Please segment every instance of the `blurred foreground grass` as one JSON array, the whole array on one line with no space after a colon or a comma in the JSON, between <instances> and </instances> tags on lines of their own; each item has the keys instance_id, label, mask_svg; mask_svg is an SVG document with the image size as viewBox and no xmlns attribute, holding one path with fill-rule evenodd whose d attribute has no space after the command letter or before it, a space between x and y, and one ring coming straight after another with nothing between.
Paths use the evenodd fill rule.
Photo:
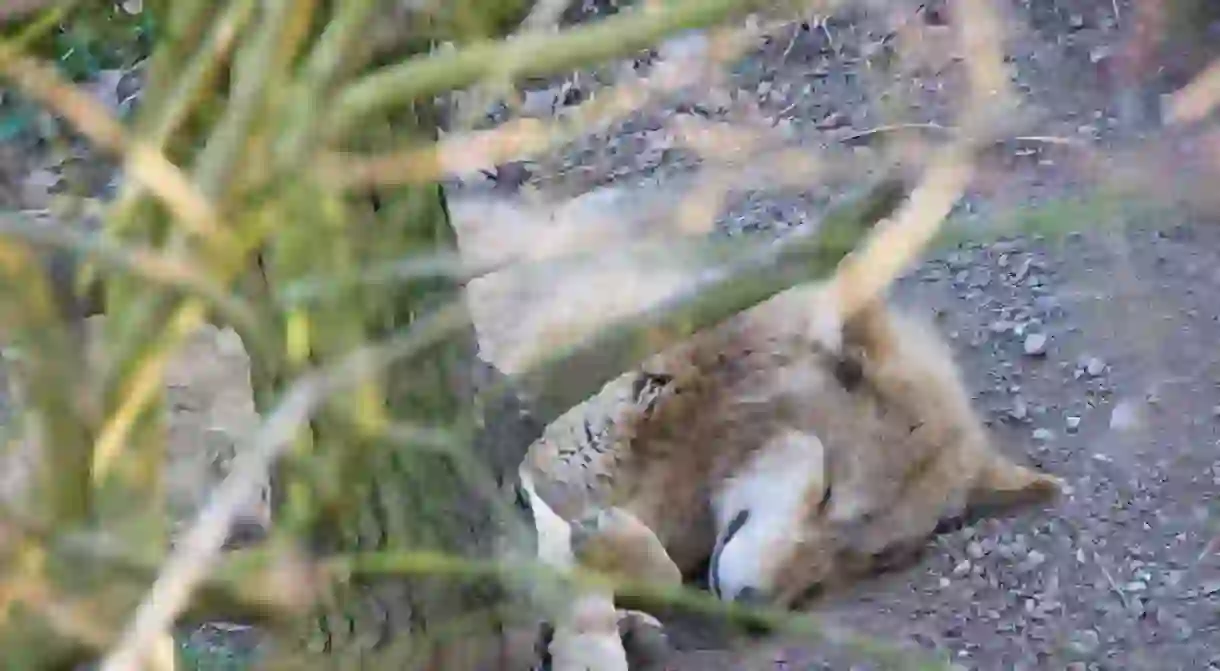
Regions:
<instances>
[{"instance_id":1,"label":"blurred foreground grass","mask_svg":"<svg viewBox=\"0 0 1220 671\"><path fill-rule=\"evenodd\" d=\"M651 3L585 25L504 35L538 6L475 0L432 5L383 1L160 0L131 15L73 2L16 25L0 46L0 78L67 122L99 152L121 160L124 180L96 236L65 220L41 229L19 214L0 227L0 319L7 342L21 349L22 439L8 450L24 459L30 477L4 497L9 508L0 524L3 602L17 612L0 627L0 647L26 668L67 668L104 655L104 670L121 669L156 650L171 625L222 619L257 621L276 644L271 668L362 663L371 668L459 668L493 649L502 630L555 613L534 575L515 575L505 555L533 552L533 527L511 500L517 465L538 430L517 413L512 389L524 390L540 423L553 419L646 355L792 285L838 272L854 272L862 298L881 290L936 238L947 242L959 233L938 228L969 184L976 154L996 138L1008 83L996 45L968 43L971 92L962 102L960 133L921 152L915 166L879 150L859 196L826 217L819 230L774 248L734 242L731 249L688 240L722 276L702 288L556 351L517 378L478 373L469 313L460 298L470 271L460 265L441 181L455 166L489 168L520 153L543 151L574 132L560 124L507 124L485 136L459 128L439 142L436 96L472 86L493 97L514 80L554 74L636 52L676 32L721 25L712 35L730 56L765 31L734 28L753 9L769 20L833 11L838 2L776 3L712 0ZM236 329L250 354L255 398L262 422L193 526L170 549L163 473L167 435L161 383L168 356L205 320ZM98 368L88 362L71 320L82 316L46 276L44 258L64 254L90 278L104 277L106 315ZM102 68L130 66L148 51L141 101L133 120L121 121L71 83ZM241 504L271 472L275 527L268 543L222 554L220 548ZM1110 219L1118 200L1104 196L1016 212L1008 226L1025 231ZM243 668L246 653L189 638L179 661L189 669ZM428 268L394 283L350 281L407 258ZM960 2L953 6L972 27L992 25L982 3ZM848 256L883 218L888 239ZM302 297L297 287L327 288Z\"/></svg>"}]
</instances>

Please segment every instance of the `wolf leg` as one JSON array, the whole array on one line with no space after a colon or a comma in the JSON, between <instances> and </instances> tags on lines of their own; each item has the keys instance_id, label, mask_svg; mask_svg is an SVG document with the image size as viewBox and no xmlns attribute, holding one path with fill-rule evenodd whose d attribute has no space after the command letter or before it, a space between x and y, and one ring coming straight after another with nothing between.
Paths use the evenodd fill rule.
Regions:
<instances>
[{"instance_id":1,"label":"wolf leg","mask_svg":"<svg viewBox=\"0 0 1220 671\"><path fill-rule=\"evenodd\" d=\"M623 647L626 653L629 668L633 671L662 671L667 668L672 652L672 648L661 622L643 611L620 610L618 624Z\"/></svg>"},{"instance_id":2,"label":"wolf leg","mask_svg":"<svg viewBox=\"0 0 1220 671\"><path fill-rule=\"evenodd\" d=\"M541 668L553 671L629 671L628 658L619 629L619 614L609 591L595 587L581 590L563 603L557 612L547 613L556 620L554 627L544 626L546 642L541 647ZM557 515L535 491L530 474L522 469L519 495L528 506L533 516L538 538L538 559L566 577L575 565L571 526Z\"/></svg>"},{"instance_id":3,"label":"wolf leg","mask_svg":"<svg viewBox=\"0 0 1220 671\"><path fill-rule=\"evenodd\" d=\"M583 567L603 572L619 578L664 586L681 584L682 575L655 534L635 516L620 508L609 508L590 513L570 526L572 555L576 563ZM615 611L617 632L627 667L634 671L660 670L665 668L671 649L662 624L646 612L619 609ZM599 634L588 641L581 634L583 620L578 610L571 620L573 624L562 631L556 628L550 647L555 669L575 668L558 664L564 656L596 654L598 658L605 657L610 650L604 633L606 605L594 603L595 629ZM613 609L613 597L608 595L607 600Z\"/></svg>"}]
</instances>

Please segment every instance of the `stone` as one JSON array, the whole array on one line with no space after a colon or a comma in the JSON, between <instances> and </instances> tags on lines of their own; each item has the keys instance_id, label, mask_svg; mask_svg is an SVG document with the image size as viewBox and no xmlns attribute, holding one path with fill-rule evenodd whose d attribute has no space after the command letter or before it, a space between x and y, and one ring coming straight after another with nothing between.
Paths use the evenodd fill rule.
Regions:
<instances>
[{"instance_id":1,"label":"stone","mask_svg":"<svg viewBox=\"0 0 1220 671\"><path fill-rule=\"evenodd\" d=\"M1023 345L1024 353L1028 356L1043 356L1047 353L1048 338L1045 333L1029 333L1025 338Z\"/></svg>"}]
</instances>

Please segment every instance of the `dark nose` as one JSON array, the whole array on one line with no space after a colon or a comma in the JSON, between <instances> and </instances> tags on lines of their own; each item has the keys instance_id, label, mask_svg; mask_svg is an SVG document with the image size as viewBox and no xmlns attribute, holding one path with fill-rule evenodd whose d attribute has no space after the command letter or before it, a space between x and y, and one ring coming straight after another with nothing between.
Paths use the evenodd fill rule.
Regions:
<instances>
[{"instance_id":1,"label":"dark nose","mask_svg":"<svg viewBox=\"0 0 1220 671\"><path fill-rule=\"evenodd\" d=\"M757 587L744 587L735 595L734 602L751 607L761 607L767 605L767 600L765 595Z\"/></svg>"},{"instance_id":2,"label":"dark nose","mask_svg":"<svg viewBox=\"0 0 1220 671\"><path fill-rule=\"evenodd\" d=\"M762 591L754 587L744 587L738 592L733 600L735 604L739 604L748 608L764 608L770 605L770 601ZM740 623L746 635L753 637L763 636L772 632L773 628L766 620L749 613L742 613Z\"/></svg>"}]
</instances>

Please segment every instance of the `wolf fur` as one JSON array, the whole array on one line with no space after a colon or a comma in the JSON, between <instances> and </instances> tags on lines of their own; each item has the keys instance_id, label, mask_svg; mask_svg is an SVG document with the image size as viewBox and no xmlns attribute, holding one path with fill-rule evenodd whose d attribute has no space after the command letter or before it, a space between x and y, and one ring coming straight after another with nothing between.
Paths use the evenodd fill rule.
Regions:
<instances>
[{"instance_id":1,"label":"wolf fur","mask_svg":"<svg viewBox=\"0 0 1220 671\"><path fill-rule=\"evenodd\" d=\"M572 547L581 564L628 579L673 585L709 561L708 586L722 599L794 607L812 590L841 584L915 554L944 521L1052 500L1062 489L1059 479L1013 462L994 447L982 422L973 409L948 346L929 321L881 300L866 305L828 336L817 311L831 309L819 285L793 288L652 358L558 420L531 449L522 471L532 474L539 494L559 515L573 523Z\"/></svg>"}]
</instances>

